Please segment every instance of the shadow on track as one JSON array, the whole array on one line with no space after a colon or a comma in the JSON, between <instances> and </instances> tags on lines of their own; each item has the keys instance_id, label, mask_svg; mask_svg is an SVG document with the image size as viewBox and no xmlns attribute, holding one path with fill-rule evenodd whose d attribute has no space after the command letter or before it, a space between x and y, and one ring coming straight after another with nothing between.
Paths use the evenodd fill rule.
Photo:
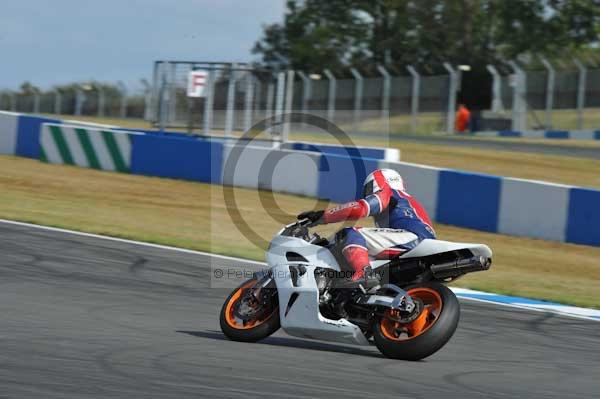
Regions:
<instances>
[{"instance_id":1,"label":"shadow on track","mask_svg":"<svg viewBox=\"0 0 600 399\"><path fill-rule=\"evenodd\" d=\"M361 349L348 346L339 345L293 338L279 337L269 337L254 344L265 345L280 346L296 348L308 350L323 351L371 357L383 358L383 356L378 352ZM222 332L213 330L201 331L192 331L176 330L177 333L187 334L192 336L217 340L230 341Z\"/></svg>"}]
</instances>

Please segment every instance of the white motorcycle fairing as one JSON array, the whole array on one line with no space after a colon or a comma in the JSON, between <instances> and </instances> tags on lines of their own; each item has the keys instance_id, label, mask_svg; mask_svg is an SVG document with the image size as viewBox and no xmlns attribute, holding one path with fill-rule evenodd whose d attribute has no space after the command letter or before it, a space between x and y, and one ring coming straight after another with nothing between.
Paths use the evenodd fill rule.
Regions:
<instances>
[{"instance_id":1,"label":"white motorcycle fairing","mask_svg":"<svg viewBox=\"0 0 600 399\"><path fill-rule=\"evenodd\" d=\"M281 326L289 335L312 339L333 341L364 345L370 345L359 327L345 319L335 320L328 319L322 316L319 310L319 292L315 278L315 269L318 267L341 271L335 258L327 248L313 245L299 238L280 236L276 236L272 241L267 254L267 262L272 269L272 274L278 290L280 321ZM289 262L286 256L287 252L294 252L304 257L308 262ZM291 277L290 267L304 267L304 273L299 273L295 283Z\"/></svg>"},{"instance_id":2,"label":"white motorcycle fairing","mask_svg":"<svg viewBox=\"0 0 600 399\"><path fill-rule=\"evenodd\" d=\"M363 345L369 345L368 341L358 326L343 318L338 320L327 319L321 315L319 308L319 290L315 276L315 269L320 268L341 271L339 264L329 249L322 246L312 244L304 239L280 234L273 238L266 255L268 265L271 267L272 275L278 291L280 322L282 328L289 335L312 339L325 340ZM412 250L401 256L401 258L418 258L456 250L468 249L476 256L491 258L492 252L486 245L478 244L465 244L436 240L426 239ZM374 269L384 265L390 261L371 261L371 265ZM293 260L288 260L287 253L293 253L302 257L299 262L297 255ZM293 273L296 277L292 278Z\"/></svg>"}]
</instances>

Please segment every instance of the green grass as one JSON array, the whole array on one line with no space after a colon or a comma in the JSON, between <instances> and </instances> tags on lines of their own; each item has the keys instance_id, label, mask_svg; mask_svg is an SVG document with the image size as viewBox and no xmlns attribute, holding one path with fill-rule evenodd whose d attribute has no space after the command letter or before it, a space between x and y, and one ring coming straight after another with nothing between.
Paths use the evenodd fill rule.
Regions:
<instances>
[{"instance_id":1,"label":"green grass","mask_svg":"<svg viewBox=\"0 0 600 399\"><path fill-rule=\"evenodd\" d=\"M315 206L315 199L279 194L274 194L275 202L260 203L259 191L235 188L229 195L235 194L246 221L264 241L259 245L253 244L240 230L240 220L230 216L223 203L223 187L175 180L112 173L60 165L49 165L33 160L0 155L0 218L10 219L162 244L260 260L264 260L264 245L285 221L293 220L295 214ZM600 308L600 248L590 247L493 234L437 224L435 228L442 240L487 243L494 250L494 265L489 272L471 274L456 282L457 286L515 295L552 300L576 305ZM332 225L321 228L327 235L342 226Z\"/></svg>"}]
</instances>

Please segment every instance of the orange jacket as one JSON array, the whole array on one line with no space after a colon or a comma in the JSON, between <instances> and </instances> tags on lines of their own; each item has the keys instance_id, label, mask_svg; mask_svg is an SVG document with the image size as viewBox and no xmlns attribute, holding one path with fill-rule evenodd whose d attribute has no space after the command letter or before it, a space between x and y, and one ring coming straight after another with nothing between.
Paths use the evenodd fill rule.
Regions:
<instances>
[{"instance_id":1,"label":"orange jacket","mask_svg":"<svg viewBox=\"0 0 600 399\"><path fill-rule=\"evenodd\" d=\"M456 114L455 125L455 131L460 132L464 132L468 129L469 125L470 117L471 116L470 112L466 107L461 105L458 109Z\"/></svg>"}]
</instances>

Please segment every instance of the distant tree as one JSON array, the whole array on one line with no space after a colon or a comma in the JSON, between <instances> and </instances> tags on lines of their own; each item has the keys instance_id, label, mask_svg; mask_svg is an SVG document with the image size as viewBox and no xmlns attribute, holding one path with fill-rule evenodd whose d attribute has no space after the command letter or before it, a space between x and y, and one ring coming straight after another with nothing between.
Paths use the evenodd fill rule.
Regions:
<instances>
[{"instance_id":1,"label":"distant tree","mask_svg":"<svg viewBox=\"0 0 600 399\"><path fill-rule=\"evenodd\" d=\"M543 55L551 57L567 57L591 44L598 43L600 35L600 1L596 0L331 0L327 1L309 0L288 0L284 23L265 26L263 36L255 45L254 52L262 57L263 62L275 68L290 67L309 71L327 68L344 73L350 65L368 70L381 63L392 69L402 69L407 64L414 64L430 70L442 70L441 63L447 61L455 64L468 63L482 68L488 63L525 55Z\"/></svg>"}]
</instances>

